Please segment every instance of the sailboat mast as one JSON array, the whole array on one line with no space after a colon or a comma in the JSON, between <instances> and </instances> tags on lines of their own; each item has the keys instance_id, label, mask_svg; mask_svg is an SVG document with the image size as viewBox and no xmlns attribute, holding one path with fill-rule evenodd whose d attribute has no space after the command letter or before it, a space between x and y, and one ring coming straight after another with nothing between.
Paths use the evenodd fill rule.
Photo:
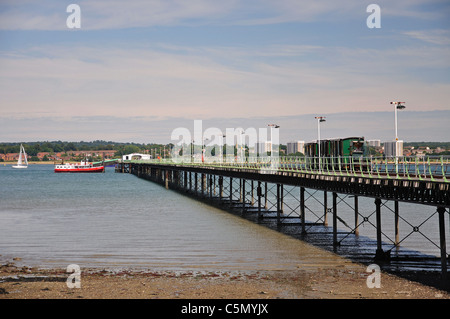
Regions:
<instances>
[{"instance_id":1,"label":"sailboat mast","mask_svg":"<svg viewBox=\"0 0 450 319\"><path fill-rule=\"evenodd\" d=\"M18 163L16 164L21 165L22 163L22 149L23 147L21 143L20 149Z\"/></svg>"}]
</instances>

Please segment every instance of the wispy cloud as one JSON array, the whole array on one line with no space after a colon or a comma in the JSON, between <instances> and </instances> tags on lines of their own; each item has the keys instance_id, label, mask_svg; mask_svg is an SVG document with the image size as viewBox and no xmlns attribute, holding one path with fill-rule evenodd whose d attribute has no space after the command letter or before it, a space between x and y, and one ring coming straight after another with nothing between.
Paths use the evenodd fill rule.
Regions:
<instances>
[{"instance_id":1,"label":"wispy cloud","mask_svg":"<svg viewBox=\"0 0 450 319\"><path fill-rule=\"evenodd\" d=\"M448 49L410 51L397 48L390 50L362 49L358 50L345 48L276 46L268 47L266 51L249 47L247 51L242 47L217 50L209 48L185 48L191 53L187 55L172 52L157 46L145 49L132 48L104 50L100 48L47 46L21 54L0 56L0 102L5 112L51 112L56 115L74 116L78 114L126 116L177 116L188 113L190 117L208 118L215 116L232 117L237 114L244 117L264 114L268 116L280 114L291 115L306 113L313 109L323 112L348 111L367 111L382 107L387 111L389 100L404 97L414 101L411 108L449 109L450 81L429 84L413 74L422 68L448 68L448 59L432 59L435 55L449 56ZM280 55L297 55L298 59L279 60Z\"/></svg>"},{"instance_id":2,"label":"wispy cloud","mask_svg":"<svg viewBox=\"0 0 450 319\"><path fill-rule=\"evenodd\" d=\"M430 43L438 45L450 45L450 30L438 29L434 29L436 30L427 30L407 31L403 33L413 38L421 40L427 43Z\"/></svg>"},{"instance_id":3,"label":"wispy cloud","mask_svg":"<svg viewBox=\"0 0 450 319\"><path fill-rule=\"evenodd\" d=\"M68 1L46 0L7 0L0 3L0 94L1 116L8 119L29 119L28 124L34 119L42 124L45 117L56 135L83 122L85 130L115 126L130 136L139 134L132 126L140 127L139 117L198 119L236 119L294 117L312 113L391 111L390 101L400 99L407 101L408 110L450 110L450 35L447 28L449 7L445 0L380 0L383 27L375 31L366 27L366 4L358 0L333 1L263 0L231 0L227 1L197 0L73 1L81 6L82 29L67 31L66 22ZM27 134L38 134L38 128L32 127ZM124 118L128 126L118 124ZM101 122L102 117L115 119Z\"/></svg>"},{"instance_id":4,"label":"wispy cloud","mask_svg":"<svg viewBox=\"0 0 450 319\"><path fill-rule=\"evenodd\" d=\"M98 0L94 1L80 0L75 2L82 8L82 29L87 30L133 28L138 28L155 26L218 25L266 25L291 22L304 22L321 21L325 19L335 21L353 19L364 20L367 15L365 10L367 5L357 0L349 0L335 1L331 0L313 1L283 0L230 0L226 1L204 0L135 0L131 1L111 0ZM66 20L68 16L65 8L71 3L67 1L43 0L37 1L23 0L7 0L0 3L0 29L7 30L62 30L66 28ZM388 16L404 16L412 18L429 19L441 17L445 12L426 10L430 6L438 5L445 6L445 0L404 0L394 1L380 0L376 2L382 7L382 12ZM446 9L448 14L448 5Z\"/></svg>"},{"instance_id":5,"label":"wispy cloud","mask_svg":"<svg viewBox=\"0 0 450 319\"><path fill-rule=\"evenodd\" d=\"M192 119L185 117L158 117L150 116L128 117L102 116L85 116L67 117L47 115L38 118L18 117L0 117L0 124L2 131L0 142L22 142L55 140L74 141L90 141L98 139L120 142L157 143L175 143L171 138L172 132L175 128L182 127L194 132L194 124ZM327 117L327 122L321 128L322 138L331 138L351 136L363 136L367 139L379 139L383 142L390 141L394 138L394 131L393 110L385 112L348 112L320 113ZM217 128L223 132L228 128L267 128L267 124L275 122L280 126L280 142L285 143L298 140L310 141L317 138L317 125L314 119L315 113L292 116L271 116L222 118L217 116L202 122L203 130L210 128ZM450 111L414 111L406 110L399 115L399 136L406 141L448 141L448 130L443 130L447 125L450 115ZM17 127L23 128L18 132Z\"/></svg>"}]
</instances>

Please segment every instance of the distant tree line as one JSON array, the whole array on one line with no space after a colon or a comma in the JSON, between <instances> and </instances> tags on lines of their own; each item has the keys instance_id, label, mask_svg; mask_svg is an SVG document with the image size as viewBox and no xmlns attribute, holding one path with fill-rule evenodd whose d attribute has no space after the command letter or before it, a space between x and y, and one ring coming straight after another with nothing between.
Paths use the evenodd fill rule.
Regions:
<instances>
[{"instance_id":1,"label":"distant tree line","mask_svg":"<svg viewBox=\"0 0 450 319\"><path fill-rule=\"evenodd\" d=\"M125 154L136 153L143 153L147 151L154 155L163 154L168 155L173 145L172 143L166 144L158 144L152 143L148 144L142 143L123 143L110 141L96 140L90 142L82 141L78 142L58 141L45 141L37 142L15 143L0 143L0 154L17 153L20 151L20 144L24 145L26 151L29 156L36 156L38 153L43 152L55 153L62 152L66 153L72 151L87 151L110 150L116 151L115 155L119 157ZM450 142L405 142L403 146L414 146L415 148L426 147L433 149L440 147L446 150L450 150ZM280 151L286 153L286 145L280 145ZM442 153L445 154L449 151Z\"/></svg>"},{"instance_id":2,"label":"distant tree line","mask_svg":"<svg viewBox=\"0 0 450 319\"><path fill-rule=\"evenodd\" d=\"M57 152L83 151L114 150L115 150L117 156L122 156L123 154L138 153L142 153L146 151L152 151L159 154L164 147L168 153L173 144L150 144L128 143L121 143L109 141L96 140L91 142L79 141L81 142L55 141L12 143L0 143L0 154L15 153L19 153L20 149L20 144L23 144L26 151L29 156L36 156L39 152L59 153Z\"/></svg>"}]
</instances>

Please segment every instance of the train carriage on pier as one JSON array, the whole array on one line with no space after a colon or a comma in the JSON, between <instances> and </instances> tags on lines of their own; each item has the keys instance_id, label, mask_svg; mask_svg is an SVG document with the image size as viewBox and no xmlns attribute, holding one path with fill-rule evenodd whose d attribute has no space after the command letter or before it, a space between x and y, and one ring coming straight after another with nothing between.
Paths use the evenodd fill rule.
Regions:
<instances>
[{"instance_id":1,"label":"train carriage on pier","mask_svg":"<svg viewBox=\"0 0 450 319\"><path fill-rule=\"evenodd\" d=\"M336 166L340 164L342 169L346 166L352 165L356 168L361 169L361 164L358 162L360 158L368 156L368 148L363 137L347 137L345 138L323 139L320 140L320 148L317 141L310 142L305 144L305 156L310 158L313 166L322 166L322 168L332 168L333 165ZM319 153L319 148L320 150L320 156Z\"/></svg>"}]
</instances>

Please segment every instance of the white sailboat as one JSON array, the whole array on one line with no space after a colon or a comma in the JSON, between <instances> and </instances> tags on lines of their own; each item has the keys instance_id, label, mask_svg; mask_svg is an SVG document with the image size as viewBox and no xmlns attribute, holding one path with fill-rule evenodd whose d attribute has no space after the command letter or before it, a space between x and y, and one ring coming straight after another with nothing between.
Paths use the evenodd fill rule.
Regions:
<instances>
[{"instance_id":1,"label":"white sailboat","mask_svg":"<svg viewBox=\"0 0 450 319\"><path fill-rule=\"evenodd\" d=\"M19 168L19 169L23 168L27 168L28 166L27 156L23 146L21 143L20 150L19 158L17 164L18 165L13 165L12 168ZM23 164L22 157L24 157L24 162Z\"/></svg>"}]
</instances>

